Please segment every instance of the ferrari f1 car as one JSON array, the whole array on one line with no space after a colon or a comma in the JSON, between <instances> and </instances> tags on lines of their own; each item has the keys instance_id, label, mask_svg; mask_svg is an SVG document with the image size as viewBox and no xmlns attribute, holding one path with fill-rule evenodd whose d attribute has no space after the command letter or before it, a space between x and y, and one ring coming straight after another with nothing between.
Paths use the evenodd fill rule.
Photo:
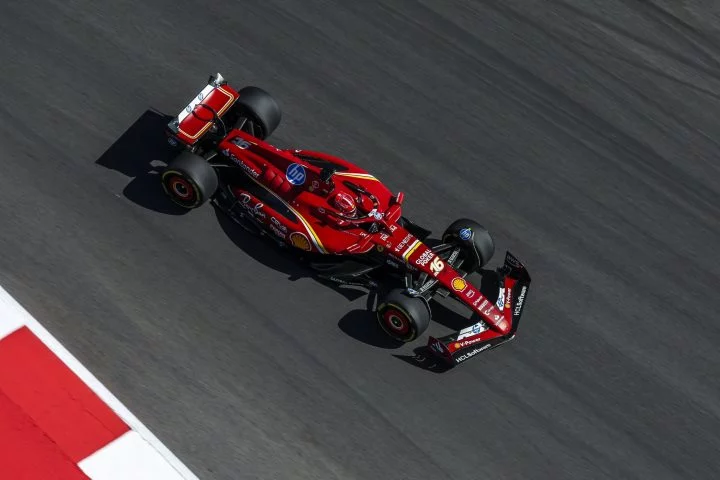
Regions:
<instances>
[{"instance_id":1,"label":"ferrari f1 car","mask_svg":"<svg viewBox=\"0 0 720 480\"><path fill-rule=\"evenodd\" d=\"M297 149L280 149L268 143L267 139L279 125L282 116L278 103L264 90L250 85L236 91L219 73L210 77L207 84L167 126L168 142L180 150L161 175L162 187L171 200L183 208L194 209L210 201L249 232L270 238L279 245L310 256L309 264L320 278L343 284L363 286L379 293L376 311L379 324L389 336L402 342L412 342L428 328L431 317L430 301L434 296L451 297L470 309L472 315L467 328L440 338L429 337L428 350L450 367L514 338L525 306L531 279L524 265L511 252L506 253L503 265L497 269L497 296L483 294L469 279L468 275L483 268L494 254L494 242L486 229L474 221L464 218L452 222L439 239L430 239L430 232L402 216L403 192L394 193L374 176L346 160L321 152Z\"/></svg>"}]
</instances>

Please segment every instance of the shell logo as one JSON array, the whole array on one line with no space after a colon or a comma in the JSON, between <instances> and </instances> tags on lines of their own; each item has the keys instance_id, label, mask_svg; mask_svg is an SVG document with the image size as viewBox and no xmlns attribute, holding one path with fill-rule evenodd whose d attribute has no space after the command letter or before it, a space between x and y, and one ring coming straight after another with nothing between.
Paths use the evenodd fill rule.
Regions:
<instances>
[{"instance_id":1,"label":"shell logo","mask_svg":"<svg viewBox=\"0 0 720 480\"><path fill-rule=\"evenodd\" d=\"M298 232L294 232L290 234L289 239L292 245L297 248L306 251L311 251L311 245L308 239L304 234Z\"/></svg>"},{"instance_id":2,"label":"shell logo","mask_svg":"<svg viewBox=\"0 0 720 480\"><path fill-rule=\"evenodd\" d=\"M459 277L457 277L452 280L451 284L453 289L459 292L462 292L467 286L467 282L463 279Z\"/></svg>"}]
</instances>

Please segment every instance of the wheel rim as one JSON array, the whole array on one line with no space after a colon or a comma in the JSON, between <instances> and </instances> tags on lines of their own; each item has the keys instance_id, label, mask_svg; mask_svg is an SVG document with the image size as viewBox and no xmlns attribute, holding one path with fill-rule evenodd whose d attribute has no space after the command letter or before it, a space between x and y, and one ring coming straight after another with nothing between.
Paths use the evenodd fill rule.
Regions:
<instances>
[{"instance_id":1,"label":"wheel rim","mask_svg":"<svg viewBox=\"0 0 720 480\"><path fill-rule=\"evenodd\" d=\"M198 203L198 197L196 188L187 178L175 173L168 173L163 178L163 185L170 198L176 203L184 207L189 208L196 206Z\"/></svg>"},{"instance_id":2,"label":"wheel rim","mask_svg":"<svg viewBox=\"0 0 720 480\"><path fill-rule=\"evenodd\" d=\"M407 315L403 312L394 307L388 307L383 311L382 316L383 323L392 334L402 337L406 336L410 333L411 325Z\"/></svg>"},{"instance_id":3,"label":"wheel rim","mask_svg":"<svg viewBox=\"0 0 720 480\"><path fill-rule=\"evenodd\" d=\"M179 198L184 201L187 201L191 199L193 195L193 190L189 183L185 180L179 177L173 177L170 181L170 186L173 193Z\"/></svg>"}]
</instances>

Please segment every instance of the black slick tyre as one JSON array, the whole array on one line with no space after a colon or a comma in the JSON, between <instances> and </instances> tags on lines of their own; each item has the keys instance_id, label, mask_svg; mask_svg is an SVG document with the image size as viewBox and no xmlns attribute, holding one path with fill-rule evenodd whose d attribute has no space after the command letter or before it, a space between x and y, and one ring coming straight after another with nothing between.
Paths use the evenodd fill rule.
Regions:
<instances>
[{"instance_id":1,"label":"black slick tyre","mask_svg":"<svg viewBox=\"0 0 720 480\"><path fill-rule=\"evenodd\" d=\"M431 317L430 309L423 299L409 296L401 289L393 289L381 299L376 312L378 321L385 333L394 339L403 342L410 342L416 339L428 328Z\"/></svg>"},{"instance_id":2,"label":"black slick tyre","mask_svg":"<svg viewBox=\"0 0 720 480\"><path fill-rule=\"evenodd\" d=\"M282 115L280 107L272 96L267 92L259 87L247 86L238 91L239 95L236 105L239 109L242 116L247 117L254 125L253 131L249 133L262 140L268 139L280 123Z\"/></svg>"},{"instance_id":3,"label":"black slick tyre","mask_svg":"<svg viewBox=\"0 0 720 480\"><path fill-rule=\"evenodd\" d=\"M455 243L461 246L463 255L462 269L468 272L477 271L488 263L494 254L495 248L494 242L488 230L477 222L469 219L458 219L451 224L445 231L442 238L443 243Z\"/></svg>"},{"instance_id":4,"label":"black slick tyre","mask_svg":"<svg viewBox=\"0 0 720 480\"><path fill-rule=\"evenodd\" d=\"M182 152L172 160L161 176L161 181L164 191L172 201L183 208L190 209L199 207L213 196L218 186L218 178L216 172L203 157L189 152Z\"/></svg>"}]
</instances>

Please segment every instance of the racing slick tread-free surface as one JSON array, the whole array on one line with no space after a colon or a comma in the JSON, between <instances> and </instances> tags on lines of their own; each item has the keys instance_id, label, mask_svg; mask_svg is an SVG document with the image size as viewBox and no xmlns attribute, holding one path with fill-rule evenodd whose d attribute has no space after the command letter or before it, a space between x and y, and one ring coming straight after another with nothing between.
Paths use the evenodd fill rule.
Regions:
<instances>
[{"instance_id":1,"label":"racing slick tread-free surface","mask_svg":"<svg viewBox=\"0 0 720 480\"><path fill-rule=\"evenodd\" d=\"M9 0L0 5L0 281L202 478L325 479L624 478L713 478L720 466L720 322L720 253L720 140L720 6L712 0L561 0L421 0L213 2ZM157 160L163 160L162 113L177 114L217 70L235 86L256 85L271 91L283 108L283 122L272 138L280 146L325 150L357 162L406 196L406 215L439 235L455 217L475 218L493 233L498 253L508 248L527 264L534 283L517 339L441 375L412 364L413 344L396 348L379 333L365 300L307 278L292 262L242 233L209 206L182 215L160 194ZM457 326L446 308L435 307L433 324L417 344Z\"/></svg>"},{"instance_id":2,"label":"racing slick tread-free surface","mask_svg":"<svg viewBox=\"0 0 720 480\"><path fill-rule=\"evenodd\" d=\"M254 132L253 135L264 140L269 140L269 138L281 123L282 115L280 107L273 96L259 87L247 86L239 90L239 97L237 101L237 107L242 106L243 114L252 116L252 120L259 123L263 133Z\"/></svg>"}]
</instances>

